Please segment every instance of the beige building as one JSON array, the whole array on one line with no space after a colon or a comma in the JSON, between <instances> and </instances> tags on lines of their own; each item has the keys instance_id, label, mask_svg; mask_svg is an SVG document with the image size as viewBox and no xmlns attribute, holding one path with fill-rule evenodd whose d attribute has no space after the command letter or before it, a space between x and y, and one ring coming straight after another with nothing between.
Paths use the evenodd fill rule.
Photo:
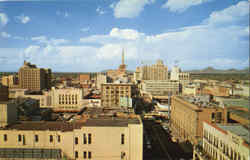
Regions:
<instances>
[{"instance_id":1,"label":"beige building","mask_svg":"<svg viewBox=\"0 0 250 160\"><path fill-rule=\"evenodd\" d=\"M171 126L171 130L176 137L174 137L180 141L188 141L192 143L194 146L194 144L198 144L198 142L202 140L203 122L205 121L213 123L227 123L227 110L219 107L214 104L212 104L207 101L208 102L197 100L201 98L197 97L193 97L193 99L190 99L190 97L178 96L175 96L171 97L171 113L170 118Z\"/></svg>"},{"instance_id":2,"label":"beige building","mask_svg":"<svg viewBox=\"0 0 250 160\"><path fill-rule=\"evenodd\" d=\"M131 83L122 83L118 84L114 83L105 83L107 84L102 84L101 93L101 105L107 107L115 107L120 106L120 97L122 97L133 98L133 97L135 93L135 85Z\"/></svg>"},{"instance_id":3,"label":"beige building","mask_svg":"<svg viewBox=\"0 0 250 160\"><path fill-rule=\"evenodd\" d=\"M239 124L225 124L227 125L219 124L213 124L205 122L203 124L203 142L202 146L196 146L194 150L193 159L194 160L204 160L208 159L225 160L249 160L250 158L250 137L249 139L250 134L248 129L244 127Z\"/></svg>"},{"instance_id":4,"label":"beige building","mask_svg":"<svg viewBox=\"0 0 250 160\"><path fill-rule=\"evenodd\" d=\"M107 83L107 76L106 75L102 73L98 73L97 76L96 85L97 89L101 89L101 85L105 83Z\"/></svg>"},{"instance_id":5,"label":"beige building","mask_svg":"<svg viewBox=\"0 0 250 160\"><path fill-rule=\"evenodd\" d=\"M18 83L18 79L16 75L10 75L6 76L3 76L2 79L2 85L12 88L12 87L17 85Z\"/></svg>"},{"instance_id":6,"label":"beige building","mask_svg":"<svg viewBox=\"0 0 250 160\"><path fill-rule=\"evenodd\" d=\"M180 68L176 66L175 65L172 69L170 79L173 80L179 81L180 80L181 81L186 80L190 80L190 74L186 72L182 72Z\"/></svg>"},{"instance_id":7,"label":"beige building","mask_svg":"<svg viewBox=\"0 0 250 160\"><path fill-rule=\"evenodd\" d=\"M0 102L0 114L1 112L0 119L0 127L4 127L14 122L16 122L17 118L17 108L15 104L7 101L5 102Z\"/></svg>"},{"instance_id":8,"label":"beige building","mask_svg":"<svg viewBox=\"0 0 250 160\"><path fill-rule=\"evenodd\" d=\"M79 111L82 107L83 90L79 88L65 88L57 89L53 87L52 88L52 89L48 91L43 91L41 95L27 94L27 93L21 97L31 98L34 99L39 100L40 104L40 107L45 108L51 108L55 111Z\"/></svg>"},{"instance_id":9,"label":"beige building","mask_svg":"<svg viewBox=\"0 0 250 160\"><path fill-rule=\"evenodd\" d=\"M51 70L49 69L37 68L36 65L31 64L28 62L24 61L24 65L20 68L18 73L19 83L20 88L28 89L32 90L36 90L49 89L51 86Z\"/></svg>"},{"instance_id":10,"label":"beige building","mask_svg":"<svg viewBox=\"0 0 250 160\"><path fill-rule=\"evenodd\" d=\"M4 160L8 159L17 158L25 160L32 159L60 159L75 160L79 159L110 160L143 160L143 126L140 117L136 117L128 117L124 118L120 117L105 117L91 118L84 120L73 122L59 122L61 121L53 122L22 122L10 125L0 129L0 135L1 139L0 148L0 159Z\"/></svg>"},{"instance_id":11,"label":"beige building","mask_svg":"<svg viewBox=\"0 0 250 160\"><path fill-rule=\"evenodd\" d=\"M141 87L141 93L144 94L144 93L153 95L164 96L162 95L167 96L170 92L173 95L178 95L180 91L180 83L176 81L162 80L146 80L142 82Z\"/></svg>"},{"instance_id":12,"label":"beige building","mask_svg":"<svg viewBox=\"0 0 250 160\"><path fill-rule=\"evenodd\" d=\"M140 80L167 80L169 79L168 74L168 67L164 65L164 64L162 60L157 60L156 64L154 64L150 66L147 65L140 67ZM137 72L136 74L138 74Z\"/></svg>"}]
</instances>

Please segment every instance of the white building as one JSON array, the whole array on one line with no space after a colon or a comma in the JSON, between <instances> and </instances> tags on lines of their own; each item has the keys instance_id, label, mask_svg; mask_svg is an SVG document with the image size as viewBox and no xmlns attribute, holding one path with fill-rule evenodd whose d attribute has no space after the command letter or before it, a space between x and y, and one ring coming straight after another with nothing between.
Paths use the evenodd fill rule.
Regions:
<instances>
[{"instance_id":1,"label":"white building","mask_svg":"<svg viewBox=\"0 0 250 160\"><path fill-rule=\"evenodd\" d=\"M202 147L195 147L194 153L193 160L204 160L208 159L225 160L250 160L250 137L249 139L250 134L248 129L239 124L212 124L205 122L203 124L203 142Z\"/></svg>"}]
</instances>

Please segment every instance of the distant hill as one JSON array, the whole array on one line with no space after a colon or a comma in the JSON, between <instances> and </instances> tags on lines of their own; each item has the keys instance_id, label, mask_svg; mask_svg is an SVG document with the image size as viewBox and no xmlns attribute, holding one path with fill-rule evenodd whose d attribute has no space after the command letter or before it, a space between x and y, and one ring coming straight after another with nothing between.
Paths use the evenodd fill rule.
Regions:
<instances>
[{"instance_id":1,"label":"distant hill","mask_svg":"<svg viewBox=\"0 0 250 160\"><path fill-rule=\"evenodd\" d=\"M249 68L241 69L243 70L238 70L233 68L225 70L216 69L212 67L207 67L207 68L200 70L189 70L185 72L196 73L247 73L249 72Z\"/></svg>"}]
</instances>

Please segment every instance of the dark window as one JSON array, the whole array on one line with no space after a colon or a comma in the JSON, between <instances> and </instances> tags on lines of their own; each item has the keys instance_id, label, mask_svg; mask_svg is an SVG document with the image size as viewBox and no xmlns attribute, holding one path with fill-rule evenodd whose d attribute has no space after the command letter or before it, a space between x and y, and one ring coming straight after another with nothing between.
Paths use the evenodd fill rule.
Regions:
<instances>
[{"instance_id":1,"label":"dark window","mask_svg":"<svg viewBox=\"0 0 250 160\"><path fill-rule=\"evenodd\" d=\"M78 137L75 137L75 144L78 144Z\"/></svg>"},{"instance_id":2,"label":"dark window","mask_svg":"<svg viewBox=\"0 0 250 160\"><path fill-rule=\"evenodd\" d=\"M59 134L57 138L59 143L61 140L60 135Z\"/></svg>"},{"instance_id":3,"label":"dark window","mask_svg":"<svg viewBox=\"0 0 250 160\"><path fill-rule=\"evenodd\" d=\"M88 134L88 144L91 144L91 134Z\"/></svg>"},{"instance_id":4,"label":"dark window","mask_svg":"<svg viewBox=\"0 0 250 160\"><path fill-rule=\"evenodd\" d=\"M20 143L22 138L20 137L22 137L19 133L18 138L18 140Z\"/></svg>"},{"instance_id":5,"label":"dark window","mask_svg":"<svg viewBox=\"0 0 250 160\"><path fill-rule=\"evenodd\" d=\"M83 153L83 158L87 158L87 152L85 150Z\"/></svg>"},{"instance_id":6,"label":"dark window","mask_svg":"<svg viewBox=\"0 0 250 160\"><path fill-rule=\"evenodd\" d=\"M4 141L7 141L7 136L8 135L4 134Z\"/></svg>"},{"instance_id":7,"label":"dark window","mask_svg":"<svg viewBox=\"0 0 250 160\"><path fill-rule=\"evenodd\" d=\"M86 134L83 134L83 144L86 144L87 142Z\"/></svg>"},{"instance_id":8,"label":"dark window","mask_svg":"<svg viewBox=\"0 0 250 160\"><path fill-rule=\"evenodd\" d=\"M92 157L92 156L91 152L88 152L88 158L91 159Z\"/></svg>"},{"instance_id":9,"label":"dark window","mask_svg":"<svg viewBox=\"0 0 250 160\"><path fill-rule=\"evenodd\" d=\"M39 140L38 135L35 135L35 142L38 142Z\"/></svg>"},{"instance_id":10,"label":"dark window","mask_svg":"<svg viewBox=\"0 0 250 160\"><path fill-rule=\"evenodd\" d=\"M50 142L53 142L53 137L54 136L50 135Z\"/></svg>"},{"instance_id":11,"label":"dark window","mask_svg":"<svg viewBox=\"0 0 250 160\"><path fill-rule=\"evenodd\" d=\"M121 134L121 143L123 146L124 142L124 134Z\"/></svg>"},{"instance_id":12,"label":"dark window","mask_svg":"<svg viewBox=\"0 0 250 160\"><path fill-rule=\"evenodd\" d=\"M78 158L78 151L75 151L75 158Z\"/></svg>"}]
</instances>

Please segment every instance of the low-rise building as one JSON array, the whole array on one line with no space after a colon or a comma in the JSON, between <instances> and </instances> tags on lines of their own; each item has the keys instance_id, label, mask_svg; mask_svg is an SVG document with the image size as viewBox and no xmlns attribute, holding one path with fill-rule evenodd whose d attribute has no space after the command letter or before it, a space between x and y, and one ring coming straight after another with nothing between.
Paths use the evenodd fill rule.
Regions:
<instances>
[{"instance_id":1,"label":"low-rise building","mask_svg":"<svg viewBox=\"0 0 250 160\"><path fill-rule=\"evenodd\" d=\"M12 88L14 86L18 84L18 79L16 75L9 75L7 76L3 76L2 79L2 85Z\"/></svg>"},{"instance_id":2,"label":"low-rise building","mask_svg":"<svg viewBox=\"0 0 250 160\"><path fill-rule=\"evenodd\" d=\"M249 138L250 134L249 129L246 128L239 124L213 124L205 122L203 122L203 141L202 146L196 146L193 153L193 160L205 160L209 159L224 160L249 160L250 158L250 140Z\"/></svg>"},{"instance_id":3,"label":"low-rise building","mask_svg":"<svg viewBox=\"0 0 250 160\"><path fill-rule=\"evenodd\" d=\"M8 101L4 102L0 102L0 127L4 127L12 123L16 122L17 118L17 108L16 104Z\"/></svg>"},{"instance_id":4,"label":"low-rise building","mask_svg":"<svg viewBox=\"0 0 250 160\"><path fill-rule=\"evenodd\" d=\"M0 145L0 159L3 160L17 158L25 160L32 159L50 159L54 160L59 159L71 159L78 160L76 159L115 160L119 159L126 160L143 160L143 127L142 122L139 116L120 116L108 116L100 115L89 118L86 116L77 121L71 122L65 122L61 121L51 122L42 121L38 122L21 122L4 127L0 127L0 137L2 137ZM103 110L99 111L103 114Z\"/></svg>"}]
</instances>

